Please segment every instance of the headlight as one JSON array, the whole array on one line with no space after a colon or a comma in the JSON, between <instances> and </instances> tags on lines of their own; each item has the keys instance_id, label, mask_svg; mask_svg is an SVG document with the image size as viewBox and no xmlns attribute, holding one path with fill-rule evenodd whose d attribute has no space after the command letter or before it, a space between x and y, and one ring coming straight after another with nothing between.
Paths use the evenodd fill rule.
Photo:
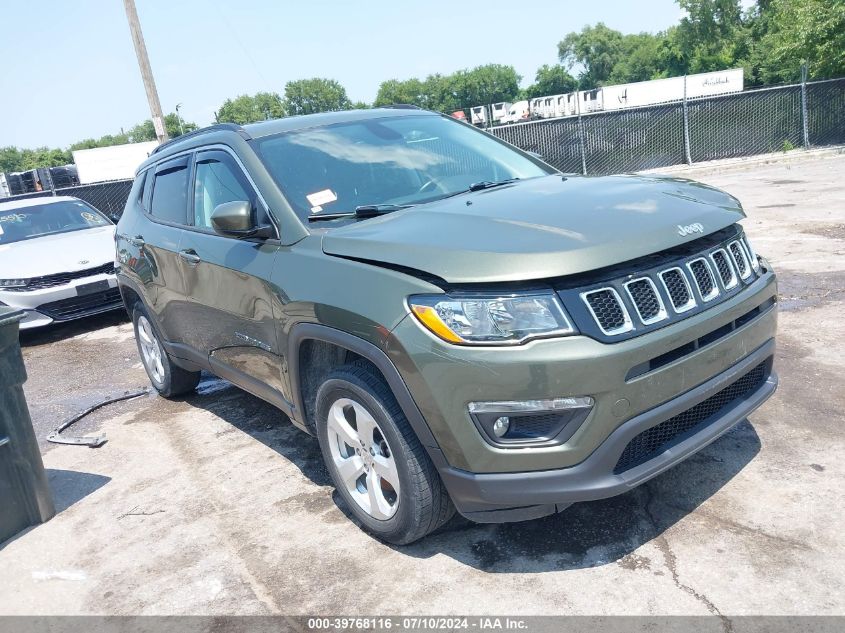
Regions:
<instances>
[{"instance_id":1,"label":"headlight","mask_svg":"<svg viewBox=\"0 0 845 633\"><path fill-rule=\"evenodd\" d=\"M749 258L752 268L756 273L760 273L760 265L758 257L756 253L750 243L747 236L744 236L743 239L745 245L748 251Z\"/></svg>"},{"instance_id":2,"label":"headlight","mask_svg":"<svg viewBox=\"0 0 845 633\"><path fill-rule=\"evenodd\" d=\"M549 292L508 295L470 295L462 296L430 295L410 297L408 301L412 312L425 327L440 338L449 342L459 344L488 345L518 344L533 338L574 334L576 331L556 296Z\"/></svg>"},{"instance_id":3,"label":"headlight","mask_svg":"<svg viewBox=\"0 0 845 633\"><path fill-rule=\"evenodd\" d=\"M26 287L28 279L0 279L0 288L9 288Z\"/></svg>"}]
</instances>

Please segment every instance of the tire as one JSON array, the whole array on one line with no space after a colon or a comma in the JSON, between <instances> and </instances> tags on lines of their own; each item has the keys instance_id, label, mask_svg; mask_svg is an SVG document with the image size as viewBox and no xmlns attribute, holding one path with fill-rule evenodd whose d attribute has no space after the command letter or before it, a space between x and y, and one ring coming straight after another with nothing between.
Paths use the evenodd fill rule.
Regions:
<instances>
[{"instance_id":1,"label":"tire","mask_svg":"<svg viewBox=\"0 0 845 633\"><path fill-rule=\"evenodd\" d=\"M191 392L195 389L200 379L200 372L185 370L174 363L163 347L158 330L140 302L134 306L132 317L135 336L139 354L144 368L153 387L164 397L171 398Z\"/></svg>"},{"instance_id":2,"label":"tire","mask_svg":"<svg viewBox=\"0 0 845 633\"><path fill-rule=\"evenodd\" d=\"M330 374L319 388L316 399L316 423L318 439L325 462L339 495L363 528L381 540L398 545L408 544L420 539L446 523L455 514L455 508L434 466L381 375L365 360L339 367Z\"/></svg>"}]
</instances>

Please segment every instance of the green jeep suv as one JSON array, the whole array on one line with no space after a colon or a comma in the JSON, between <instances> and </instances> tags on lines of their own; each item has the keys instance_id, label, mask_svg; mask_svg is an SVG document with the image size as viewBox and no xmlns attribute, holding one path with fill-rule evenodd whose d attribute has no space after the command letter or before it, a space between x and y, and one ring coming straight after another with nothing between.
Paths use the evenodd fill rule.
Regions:
<instances>
[{"instance_id":1,"label":"green jeep suv","mask_svg":"<svg viewBox=\"0 0 845 633\"><path fill-rule=\"evenodd\" d=\"M651 478L710 443L764 402L775 390L776 279L767 262L756 255L737 222L745 216L738 201L724 192L687 180L631 175L591 178L562 174L532 155L447 116L405 106L294 117L242 126L216 125L163 144L140 167L116 235L119 288L134 322L139 351L153 386L166 398L194 390L204 369L277 406L304 432L315 435L340 496L363 527L386 542L409 543L440 527L457 511L476 522L519 521L563 511L571 503L617 495Z\"/></svg>"}]
</instances>

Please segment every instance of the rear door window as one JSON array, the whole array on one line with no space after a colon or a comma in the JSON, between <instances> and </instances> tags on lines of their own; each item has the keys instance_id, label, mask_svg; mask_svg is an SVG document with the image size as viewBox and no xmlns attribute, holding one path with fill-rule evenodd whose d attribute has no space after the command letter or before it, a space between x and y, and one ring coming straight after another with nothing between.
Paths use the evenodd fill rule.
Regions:
<instances>
[{"instance_id":1,"label":"rear door window","mask_svg":"<svg viewBox=\"0 0 845 633\"><path fill-rule=\"evenodd\" d=\"M187 196L189 181L188 159L186 157L159 166L156 170L154 178L152 195L150 203L150 213L156 218L168 222L186 225L187 209Z\"/></svg>"}]
</instances>

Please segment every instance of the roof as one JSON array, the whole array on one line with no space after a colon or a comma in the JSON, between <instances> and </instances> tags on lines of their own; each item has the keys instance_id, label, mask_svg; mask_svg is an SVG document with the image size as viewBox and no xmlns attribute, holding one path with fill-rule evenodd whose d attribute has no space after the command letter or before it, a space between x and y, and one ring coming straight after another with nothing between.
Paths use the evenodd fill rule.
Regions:
<instances>
[{"instance_id":1,"label":"roof","mask_svg":"<svg viewBox=\"0 0 845 633\"><path fill-rule=\"evenodd\" d=\"M50 195L23 199L7 201L4 199L0 199L0 212L6 212L18 209L69 201L81 201L77 198L69 196L48 196Z\"/></svg>"}]
</instances>

